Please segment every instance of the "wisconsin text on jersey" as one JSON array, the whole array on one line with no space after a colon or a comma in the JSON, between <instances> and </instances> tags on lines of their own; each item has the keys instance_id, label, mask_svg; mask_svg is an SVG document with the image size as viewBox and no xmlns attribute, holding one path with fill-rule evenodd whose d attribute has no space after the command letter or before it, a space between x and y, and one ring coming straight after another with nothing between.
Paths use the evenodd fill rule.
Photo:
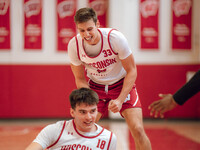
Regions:
<instances>
[{"instance_id":1,"label":"wisconsin text on jersey","mask_svg":"<svg viewBox=\"0 0 200 150\"><path fill-rule=\"evenodd\" d=\"M62 145L61 150L95 150L93 149L87 146L79 144L71 144L73 145L69 145L63 146ZM96 149L100 149L103 150L105 148L106 142L107 141L101 140L99 138L97 145L95 149L96 150Z\"/></svg>"},{"instance_id":2,"label":"wisconsin text on jersey","mask_svg":"<svg viewBox=\"0 0 200 150\"><path fill-rule=\"evenodd\" d=\"M99 61L92 63L87 64L92 67L97 68L98 73L104 72L107 70L103 68L105 68L111 65L112 64L117 63L116 59L114 58L112 59L107 59L100 61Z\"/></svg>"},{"instance_id":3,"label":"wisconsin text on jersey","mask_svg":"<svg viewBox=\"0 0 200 150\"><path fill-rule=\"evenodd\" d=\"M84 145L78 144L75 144L71 145L63 146L62 145L61 150L80 150L78 149L83 150L92 150L92 148L90 148Z\"/></svg>"}]
</instances>

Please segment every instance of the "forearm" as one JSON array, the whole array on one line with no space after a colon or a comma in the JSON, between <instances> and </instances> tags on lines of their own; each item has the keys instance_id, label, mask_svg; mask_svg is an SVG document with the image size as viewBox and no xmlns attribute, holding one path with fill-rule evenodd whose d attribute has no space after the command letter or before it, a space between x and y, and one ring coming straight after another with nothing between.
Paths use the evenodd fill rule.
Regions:
<instances>
[{"instance_id":1,"label":"forearm","mask_svg":"<svg viewBox=\"0 0 200 150\"><path fill-rule=\"evenodd\" d=\"M87 83L86 79L75 79L75 81L77 88L83 88L81 87L89 88L88 81Z\"/></svg>"},{"instance_id":2,"label":"forearm","mask_svg":"<svg viewBox=\"0 0 200 150\"><path fill-rule=\"evenodd\" d=\"M124 79L123 86L121 91L120 94L117 99L118 99L123 103L131 90L135 84L136 76L137 78L137 72L135 68L134 71L133 71L129 73L128 72Z\"/></svg>"},{"instance_id":3,"label":"forearm","mask_svg":"<svg viewBox=\"0 0 200 150\"><path fill-rule=\"evenodd\" d=\"M189 99L193 96L200 91L200 70L191 78L192 79L188 82L176 92L173 96L174 99L177 104L182 105Z\"/></svg>"},{"instance_id":4,"label":"forearm","mask_svg":"<svg viewBox=\"0 0 200 150\"><path fill-rule=\"evenodd\" d=\"M85 73L84 66L82 65L76 66L72 64L71 63L71 67L75 80L75 81L77 88L86 87L84 88L89 88L88 82L87 81L85 77Z\"/></svg>"}]
</instances>

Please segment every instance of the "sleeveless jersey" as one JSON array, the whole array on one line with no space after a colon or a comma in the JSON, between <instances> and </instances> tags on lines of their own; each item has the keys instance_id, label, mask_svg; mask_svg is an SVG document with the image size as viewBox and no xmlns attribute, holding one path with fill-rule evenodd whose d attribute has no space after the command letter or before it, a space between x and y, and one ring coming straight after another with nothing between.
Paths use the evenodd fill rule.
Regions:
<instances>
[{"instance_id":1,"label":"sleeveless jersey","mask_svg":"<svg viewBox=\"0 0 200 150\"><path fill-rule=\"evenodd\" d=\"M125 77L126 73L125 69L124 69L117 53L112 49L111 44L109 38L109 36L113 29L107 28L100 28L98 29L101 35L101 49L98 55L94 57L91 57L87 55L84 47L84 41L79 34L75 37L76 41L77 53L80 60L81 60L85 67L87 72L87 76L93 81L99 84L110 85L118 81L124 77Z\"/></svg>"},{"instance_id":2,"label":"sleeveless jersey","mask_svg":"<svg viewBox=\"0 0 200 150\"><path fill-rule=\"evenodd\" d=\"M101 150L116 150L116 136L111 132L107 130L96 124L97 130L94 132L82 133L76 129L74 122L74 120L71 120L67 121L58 121L57 123L49 125L42 130L38 135L34 141L35 142L39 143L43 148L46 148L50 150Z\"/></svg>"}]
</instances>

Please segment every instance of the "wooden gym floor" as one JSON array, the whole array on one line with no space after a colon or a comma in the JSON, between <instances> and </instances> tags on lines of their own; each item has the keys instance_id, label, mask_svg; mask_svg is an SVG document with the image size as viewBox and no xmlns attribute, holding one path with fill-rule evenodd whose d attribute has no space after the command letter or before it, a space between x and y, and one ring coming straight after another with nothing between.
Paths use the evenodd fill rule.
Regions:
<instances>
[{"instance_id":1,"label":"wooden gym floor","mask_svg":"<svg viewBox=\"0 0 200 150\"><path fill-rule=\"evenodd\" d=\"M200 150L200 120L174 120L176 119L170 120L152 119L144 120L144 124L145 130L152 144L152 149L155 150ZM0 120L0 150L23 150L31 142L44 126L48 125L48 124L56 122L58 119L16 119L7 120L3 119L5 120ZM112 131L116 134L118 142L117 145L117 150L134 150L134 142L131 136L126 124L124 120L110 120L104 119L99 122L99 124ZM64 119L59 119L60 121Z\"/></svg>"}]
</instances>

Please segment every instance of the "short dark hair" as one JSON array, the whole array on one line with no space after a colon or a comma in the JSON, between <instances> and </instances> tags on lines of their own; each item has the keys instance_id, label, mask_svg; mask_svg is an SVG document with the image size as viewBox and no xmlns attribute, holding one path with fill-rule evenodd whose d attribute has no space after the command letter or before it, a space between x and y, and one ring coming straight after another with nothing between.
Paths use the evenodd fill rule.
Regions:
<instances>
[{"instance_id":1,"label":"short dark hair","mask_svg":"<svg viewBox=\"0 0 200 150\"><path fill-rule=\"evenodd\" d=\"M83 8L82 8L77 11L74 17L74 20L76 24L78 23L82 23L87 21L91 19L93 19L93 20L95 23L96 25L97 21L97 17L96 13L93 8L87 7Z\"/></svg>"},{"instance_id":2,"label":"short dark hair","mask_svg":"<svg viewBox=\"0 0 200 150\"><path fill-rule=\"evenodd\" d=\"M70 95L69 97L70 101L70 102L72 109L75 109L77 105L79 105L83 103L85 103L87 105L95 105L95 104L97 105L99 101L99 98L96 92L88 88L81 88L79 89L73 90Z\"/></svg>"}]
</instances>

